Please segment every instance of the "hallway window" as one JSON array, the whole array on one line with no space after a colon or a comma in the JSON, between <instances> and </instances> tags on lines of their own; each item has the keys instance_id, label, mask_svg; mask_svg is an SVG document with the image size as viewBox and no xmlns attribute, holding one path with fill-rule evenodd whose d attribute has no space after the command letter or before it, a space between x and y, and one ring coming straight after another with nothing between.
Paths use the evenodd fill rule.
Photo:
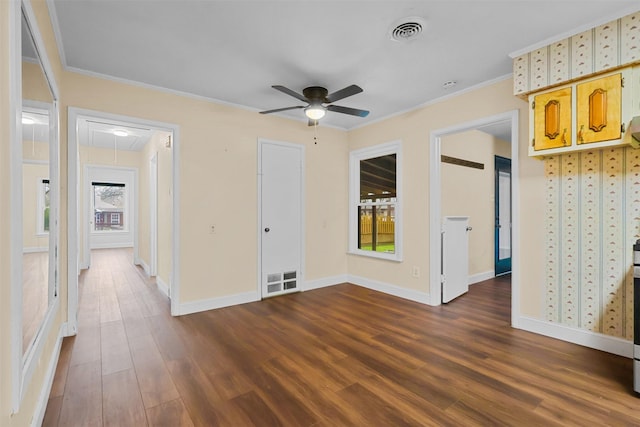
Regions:
<instances>
[{"instance_id":1,"label":"hallway window","mask_svg":"<svg viewBox=\"0 0 640 427\"><path fill-rule=\"evenodd\" d=\"M350 252L358 254L401 261L399 240L400 232L399 192L400 160L400 142L395 142L352 152L350 156L350 193L351 197L350 210Z\"/></svg>"},{"instance_id":2,"label":"hallway window","mask_svg":"<svg viewBox=\"0 0 640 427\"><path fill-rule=\"evenodd\" d=\"M119 183L92 182L93 195L94 223L94 231L103 231L107 232L116 231L126 231L124 219L126 212L126 188L125 184Z\"/></svg>"},{"instance_id":3,"label":"hallway window","mask_svg":"<svg viewBox=\"0 0 640 427\"><path fill-rule=\"evenodd\" d=\"M49 225L50 203L50 181L47 179L43 179L39 181L38 196L38 234L45 234L49 233Z\"/></svg>"}]
</instances>

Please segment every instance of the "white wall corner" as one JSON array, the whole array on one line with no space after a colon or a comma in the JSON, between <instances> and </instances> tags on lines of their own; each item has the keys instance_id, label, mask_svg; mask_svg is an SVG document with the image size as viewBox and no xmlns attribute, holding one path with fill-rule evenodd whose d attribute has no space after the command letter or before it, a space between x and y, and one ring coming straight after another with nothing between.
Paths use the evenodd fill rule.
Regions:
<instances>
[{"instance_id":1,"label":"white wall corner","mask_svg":"<svg viewBox=\"0 0 640 427\"><path fill-rule=\"evenodd\" d=\"M260 298L257 291L254 291L222 297L188 302L180 304L177 315L183 315L215 309L253 302L260 300Z\"/></svg>"},{"instance_id":2,"label":"white wall corner","mask_svg":"<svg viewBox=\"0 0 640 427\"><path fill-rule=\"evenodd\" d=\"M67 324L63 323L60 327L54 348L46 371L42 388L39 395L31 422L31 426L34 427L41 426L43 422L56 371L58 363L63 338L66 334Z\"/></svg>"},{"instance_id":3,"label":"white wall corner","mask_svg":"<svg viewBox=\"0 0 640 427\"><path fill-rule=\"evenodd\" d=\"M134 259L134 264L140 266L144 271L147 277L150 277L150 269L149 267L143 259L139 257L138 257Z\"/></svg>"},{"instance_id":4,"label":"white wall corner","mask_svg":"<svg viewBox=\"0 0 640 427\"><path fill-rule=\"evenodd\" d=\"M430 302L428 293L408 289L394 285L358 276L348 275L348 282L360 286L412 301L427 304ZM425 289L428 289L428 284L425 284Z\"/></svg>"},{"instance_id":5,"label":"white wall corner","mask_svg":"<svg viewBox=\"0 0 640 427\"><path fill-rule=\"evenodd\" d=\"M156 276L156 283L157 287L165 296L169 298L170 297L169 292L169 286L163 279L158 276ZM148 276L148 271L145 264L143 267Z\"/></svg>"},{"instance_id":6,"label":"white wall corner","mask_svg":"<svg viewBox=\"0 0 640 427\"><path fill-rule=\"evenodd\" d=\"M553 323L524 316L520 316L517 323L517 328L527 331L583 346L629 358L633 358L633 342L623 339L555 323Z\"/></svg>"},{"instance_id":7,"label":"white wall corner","mask_svg":"<svg viewBox=\"0 0 640 427\"><path fill-rule=\"evenodd\" d=\"M345 275L340 275L311 280L305 281L302 286L302 291L307 291L336 285L348 282L348 275L344 274Z\"/></svg>"},{"instance_id":8,"label":"white wall corner","mask_svg":"<svg viewBox=\"0 0 640 427\"><path fill-rule=\"evenodd\" d=\"M495 277L495 273L494 270L489 270L491 271L488 271L469 276L468 280L468 284L470 285L482 282L491 279Z\"/></svg>"}]
</instances>

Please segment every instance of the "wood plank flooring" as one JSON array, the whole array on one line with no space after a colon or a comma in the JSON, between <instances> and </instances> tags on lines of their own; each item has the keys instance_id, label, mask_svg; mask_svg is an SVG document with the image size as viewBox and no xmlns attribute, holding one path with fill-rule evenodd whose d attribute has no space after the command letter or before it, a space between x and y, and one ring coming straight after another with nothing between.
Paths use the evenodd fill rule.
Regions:
<instances>
[{"instance_id":1,"label":"wood plank flooring","mask_svg":"<svg viewBox=\"0 0 640 427\"><path fill-rule=\"evenodd\" d=\"M169 303L139 269L130 265L131 253L125 250L93 251L92 268L81 275L79 335L65 339L44 421L45 426L477 426L495 425L532 426L640 425L640 401L632 391L632 360L510 328L510 277L498 278L472 286L469 293L444 306L430 307L347 284L176 318L169 316Z\"/></svg>"}]
</instances>

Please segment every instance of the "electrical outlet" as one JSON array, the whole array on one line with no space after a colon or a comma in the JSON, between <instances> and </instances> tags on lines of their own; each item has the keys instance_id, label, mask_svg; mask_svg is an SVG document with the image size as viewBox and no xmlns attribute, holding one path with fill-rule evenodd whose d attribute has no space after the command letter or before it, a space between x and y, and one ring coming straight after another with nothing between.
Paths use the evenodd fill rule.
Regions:
<instances>
[{"instance_id":1,"label":"electrical outlet","mask_svg":"<svg viewBox=\"0 0 640 427\"><path fill-rule=\"evenodd\" d=\"M413 266L412 271L412 277L417 278L421 277L420 276L420 268L417 266Z\"/></svg>"}]
</instances>

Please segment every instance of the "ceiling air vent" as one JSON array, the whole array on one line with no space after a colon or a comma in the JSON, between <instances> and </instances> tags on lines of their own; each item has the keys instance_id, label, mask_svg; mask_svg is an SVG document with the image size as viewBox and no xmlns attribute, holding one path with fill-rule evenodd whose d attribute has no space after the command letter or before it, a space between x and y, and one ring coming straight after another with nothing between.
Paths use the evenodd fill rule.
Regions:
<instances>
[{"instance_id":1,"label":"ceiling air vent","mask_svg":"<svg viewBox=\"0 0 640 427\"><path fill-rule=\"evenodd\" d=\"M424 29L425 24L423 19L418 17L408 17L395 22L390 31L390 36L392 40L404 42L418 38Z\"/></svg>"}]
</instances>

